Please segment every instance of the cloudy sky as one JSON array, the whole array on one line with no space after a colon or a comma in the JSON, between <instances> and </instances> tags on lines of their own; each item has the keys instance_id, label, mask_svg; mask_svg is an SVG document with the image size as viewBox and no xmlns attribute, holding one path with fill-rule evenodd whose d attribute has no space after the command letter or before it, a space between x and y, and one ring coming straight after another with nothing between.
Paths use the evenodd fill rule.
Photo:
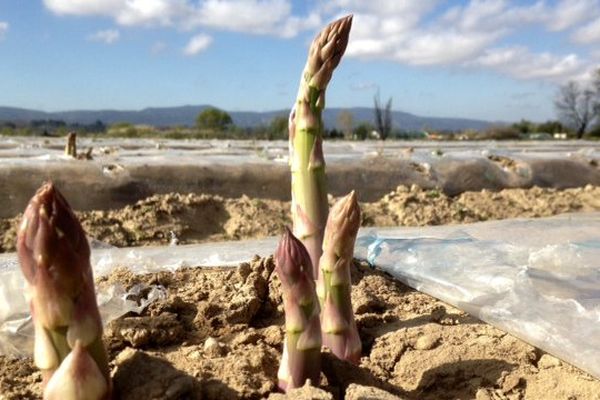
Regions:
<instances>
[{"instance_id":1,"label":"cloudy sky","mask_svg":"<svg viewBox=\"0 0 600 400\"><path fill-rule=\"evenodd\" d=\"M508 121L523 118L542 120L554 117L553 101L559 85L573 79L582 80L600 65L600 0L541 0L537 1L485 0L446 1L436 0L13 0L0 0L0 105L41 109L49 111L73 109L139 109L150 106L172 106L188 104L212 104L228 110L266 110L286 108L293 102L309 42L322 25L349 12L355 16L349 49L328 90L328 105L340 107L371 106L374 94L379 90L383 99L393 96L393 108L422 115L477 118Z\"/></svg>"}]
</instances>

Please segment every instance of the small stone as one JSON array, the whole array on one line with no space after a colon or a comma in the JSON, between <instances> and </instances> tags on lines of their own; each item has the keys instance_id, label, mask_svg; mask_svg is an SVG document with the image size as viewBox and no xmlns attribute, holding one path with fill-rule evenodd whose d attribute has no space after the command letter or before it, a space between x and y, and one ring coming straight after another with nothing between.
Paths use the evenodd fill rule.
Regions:
<instances>
[{"instance_id":1,"label":"small stone","mask_svg":"<svg viewBox=\"0 0 600 400\"><path fill-rule=\"evenodd\" d=\"M521 378L520 376L515 374L516 375L508 375L505 379L502 385L502 389L505 393L509 392L514 389L521 384Z\"/></svg>"},{"instance_id":2,"label":"small stone","mask_svg":"<svg viewBox=\"0 0 600 400\"><path fill-rule=\"evenodd\" d=\"M205 342L203 347L204 351L208 356L216 358L225 355L227 351L224 345L216 340L216 339L212 337L208 337Z\"/></svg>"},{"instance_id":3,"label":"small stone","mask_svg":"<svg viewBox=\"0 0 600 400\"><path fill-rule=\"evenodd\" d=\"M356 384L352 383L354 384L350 384L346 390L345 397L343 397L347 400L402 400L402 398L392 394L384 390L378 388Z\"/></svg>"},{"instance_id":4,"label":"small stone","mask_svg":"<svg viewBox=\"0 0 600 400\"><path fill-rule=\"evenodd\" d=\"M429 350L433 349L437 345L439 341L439 337L432 335L422 335L424 336L419 337L416 342L414 348L417 350Z\"/></svg>"},{"instance_id":5,"label":"small stone","mask_svg":"<svg viewBox=\"0 0 600 400\"><path fill-rule=\"evenodd\" d=\"M252 271L252 269L250 263L245 262L240 264L237 270L237 272L243 280L244 280L249 276Z\"/></svg>"},{"instance_id":6,"label":"small stone","mask_svg":"<svg viewBox=\"0 0 600 400\"><path fill-rule=\"evenodd\" d=\"M538 368L542 369L546 369L555 367L559 367L562 363L559 359L548 354L543 354L545 355L542 355L538 362Z\"/></svg>"},{"instance_id":7,"label":"small stone","mask_svg":"<svg viewBox=\"0 0 600 400\"><path fill-rule=\"evenodd\" d=\"M493 400L493 398L490 394L488 390L484 388L479 388L476 394L476 400Z\"/></svg>"},{"instance_id":8,"label":"small stone","mask_svg":"<svg viewBox=\"0 0 600 400\"><path fill-rule=\"evenodd\" d=\"M194 360L198 360L202 358L202 353L198 350L194 350L187 354L187 357L190 359Z\"/></svg>"},{"instance_id":9,"label":"small stone","mask_svg":"<svg viewBox=\"0 0 600 400\"><path fill-rule=\"evenodd\" d=\"M128 347L123 350L115 357L114 362L117 365L119 365L133 357L138 351L130 347Z\"/></svg>"}]
</instances>

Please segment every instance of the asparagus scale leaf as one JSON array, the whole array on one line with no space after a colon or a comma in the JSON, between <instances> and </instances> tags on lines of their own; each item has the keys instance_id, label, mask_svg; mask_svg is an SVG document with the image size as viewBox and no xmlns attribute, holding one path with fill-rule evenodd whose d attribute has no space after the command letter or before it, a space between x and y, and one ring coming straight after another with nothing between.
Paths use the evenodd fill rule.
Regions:
<instances>
[{"instance_id":1,"label":"asparagus scale leaf","mask_svg":"<svg viewBox=\"0 0 600 400\"><path fill-rule=\"evenodd\" d=\"M282 359L278 373L279 387L284 391L303 386L308 379L314 384L318 384L320 375L321 331L319 317L319 305L312 276L312 266L310 258L302 243L286 228L275 254L275 270L281 282L285 315L285 338Z\"/></svg>"},{"instance_id":2,"label":"asparagus scale leaf","mask_svg":"<svg viewBox=\"0 0 600 400\"><path fill-rule=\"evenodd\" d=\"M102 326L95 295L93 276L90 261L90 250L84 231L66 200L52 183L46 183L38 190L26 208L18 233L17 248L20 265L26 281L26 290L35 329L34 352L34 362L42 371L45 387L44 399L79 400L83 399L96 400L110 399L111 385L107 354L101 339Z\"/></svg>"},{"instance_id":3,"label":"asparagus scale leaf","mask_svg":"<svg viewBox=\"0 0 600 400\"><path fill-rule=\"evenodd\" d=\"M318 282L318 293L323 309L321 317L321 323L323 334L323 344L331 350L338 358L355 363L359 363L361 352L361 343L354 317L351 301L351 283L350 268L353 258L354 246L360 222L360 209L355 192L354 191L339 200L331 209L327 223L323 246L323 254L320 260L320 267L323 279Z\"/></svg>"},{"instance_id":4,"label":"asparagus scale leaf","mask_svg":"<svg viewBox=\"0 0 600 400\"><path fill-rule=\"evenodd\" d=\"M318 278L318 263L321 253L323 234L328 212L327 192L325 170L325 162L322 149L323 129L322 112L325 106L325 90L347 47L352 20L351 15L333 22L323 29L312 42L302 75L296 102L289 119L289 145L292 180L292 214L294 234L303 242L310 256L313 267L313 280Z\"/></svg>"}]
</instances>

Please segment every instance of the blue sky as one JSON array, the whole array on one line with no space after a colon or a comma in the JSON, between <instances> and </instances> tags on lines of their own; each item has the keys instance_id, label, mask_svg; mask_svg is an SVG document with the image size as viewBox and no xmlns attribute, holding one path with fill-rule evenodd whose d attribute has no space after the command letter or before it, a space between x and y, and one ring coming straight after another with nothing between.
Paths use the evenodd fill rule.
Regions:
<instances>
[{"instance_id":1,"label":"blue sky","mask_svg":"<svg viewBox=\"0 0 600 400\"><path fill-rule=\"evenodd\" d=\"M74 109L139 109L152 106L174 106L188 104L211 104L229 110L268 110L286 108L292 104L310 41L320 27L339 16L352 12L355 16L349 49L328 90L327 105L336 107L371 106L377 89L385 100L392 96L394 109L430 116L462 117L509 121L523 118L541 120L555 117L553 102L558 86L570 80L584 81L600 63L600 0L543 0L535 1L479 0L450 1L432 0L42 0L0 0L0 105L40 109L50 111Z\"/></svg>"}]
</instances>

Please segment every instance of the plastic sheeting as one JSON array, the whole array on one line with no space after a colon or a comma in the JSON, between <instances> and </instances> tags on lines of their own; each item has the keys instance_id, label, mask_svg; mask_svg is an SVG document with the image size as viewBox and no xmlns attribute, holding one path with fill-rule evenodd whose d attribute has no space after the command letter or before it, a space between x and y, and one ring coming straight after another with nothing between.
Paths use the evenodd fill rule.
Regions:
<instances>
[{"instance_id":1,"label":"plastic sheeting","mask_svg":"<svg viewBox=\"0 0 600 400\"><path fill-rule=\"evenodd\" d=\"M93 160L81 161L64 155L65 138L10 137L0 142L0 186L4 189L0 201L0 217L10 218L22 212L32 195L44 181L51 180L59 187L74 209L81 211L114 209L123 207L153 195L175 192L219 195L225 197L239 197L245 195L252 197L289 200L289 183L288 146L287 141L261 141L191 140L79 138L78 149L93 148ZM596 166L600 157L600 143L591 141L501 142L437 141L365 141L327 141L324 143L329 179L329 191L335 196L344 195L354 188L361 188L360 201L376 201L401 185L440 189L449 196L467 191L539 186L561 188L582 187L588 184L600 185L600 170Z\"/></svg>"},{"instance_id":2,"label":"plastic sheeting","mask_svg":"<svg viewBox=\"0 0 600 400\"><path fill-rule=\"evenodd\" d=\"M451 304L558 357L579 367L600 379L600 242L600 212L539 219L516 219L467 225L415 228L374 228L362 230L357 241L356 256L367 260L410 286ZM256 254L263 256L271 254L277 243L277 237L243 242L213 243L194 245L121 249L109 248L94 248L91 262L97 276L106 274L116 266L125 266L137 273L171 270L187 266L226 266L249 260ZM23 281L14 254L0 256L0 353L24 354L30 336L27 306L22 294ZM97 294L104 322L130 311L140 311L146 304L133 303L121 288L112 286L109 291ZM156 286L147 302L164 295L163 289Z\"/></svg>"},{"instance_id":3,"label":"plastic sheeting","mask_svg":"<svg viewBox=\"0 0 600 400\"><path fill-rule=\"evenodd\" d=\"M289 152L287 140L270 141L260 140L191 140L104 138L95 138L80 136L78 140L78 148L82 151L93 147L94 159L106 163L115 163L126 166L151 164L170 165L202 164L207 165L222 162L232 165L240 165L259 162L268 164L277 163L287 164L287 157ZM457 141L404 140L386 142L384 147L379 141L324 141L324 147L328 164L345 163L353 163L358 159L373 156L400 157L423 163L431 163L439 160L441 156L455 159L472 160L494 154L513 158L562 159L571 157L600 158L600 145L595 141ZM65 137L6 137L0 143L0 165L44 165L49 162L68 162L73 160L64 156Z\"/></svg>"},{"instance_id":4,"label":"plastic sheeting","mask_svg":"<svg viewBox=\"0 0 600 400\"><path fill-rule=\"evenodd\" d=\"M518 219L468 225L419 228L381 229L360 237L357 243L357 254L412 287L447 302L584 370L600 379L600 212L540 219Z\"/></svg>"},{"instance_id":5,"label":"plastic sheeting","mask_svg":"<svg viewBox=\"0 0 600 400\"><path fill-rule=\"evenodd\" d=\"M160 247L116 248L91 239L92 250L91 263L96 277L107 275L116 267L125 267L138 274L170 270L191 266L199 267L224 266L235 266L244 261L248 261L256 254L263 256L271 254L276 244L275 237L262 240L253 240L245 241L242 247L239 242L205 243L206 244ZM15 355L24 355L31 352L33 328L29 314L29 308L23 293L25 283L18 264L16 254L0 254L0 354ZM140 301L132 301L144 287L135 286L126 292L121 285L112 285L97 292L97 298L102 319L105 324L116 318L130 312L140 312L150 303L165 296L165 289L160 286L152 286L145 298Z\"/></svg>"}]
</instances>

